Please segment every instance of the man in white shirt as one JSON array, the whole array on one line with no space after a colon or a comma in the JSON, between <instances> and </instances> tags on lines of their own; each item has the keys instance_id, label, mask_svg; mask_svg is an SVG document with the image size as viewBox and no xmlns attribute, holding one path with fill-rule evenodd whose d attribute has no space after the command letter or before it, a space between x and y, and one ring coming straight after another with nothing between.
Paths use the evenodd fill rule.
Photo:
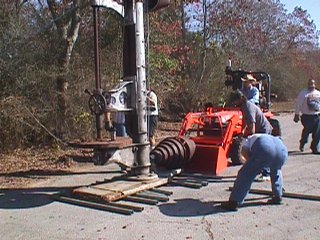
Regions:
<instances>
[{"instance_id":1,"label":"man in white shirt","mask_svg":"<svg viewBox=\"0 0 320 240\"><path fill-rule=\"evenodd\" d=\"M158 100L157 96L154 91L150 90L147 92L148 112L147 110L148 116L148 134L151 148L155 148L154 147L156 143L154 135L155 133L156 127L157 129L159 111L158 106Z\"/></svg>"},{"instance_id":2,"label":"man in white shirt","mask_svg":"<svg viewBox=\"0 0 320 240\"><path fill-rule=\"evenodd\" d=\"M298 123L300 119L303 127L301 136L299 149L302 153L304 151L304 147L308 140L310 133L312 133L312 140L310 148L314 154L320 154L319 144L320 138L320 92L316 88L315 80L311 79L308 82L308 87L300 92L296 100L296 105L295 109L294 122Z\"/></svg>"}]
</instances>

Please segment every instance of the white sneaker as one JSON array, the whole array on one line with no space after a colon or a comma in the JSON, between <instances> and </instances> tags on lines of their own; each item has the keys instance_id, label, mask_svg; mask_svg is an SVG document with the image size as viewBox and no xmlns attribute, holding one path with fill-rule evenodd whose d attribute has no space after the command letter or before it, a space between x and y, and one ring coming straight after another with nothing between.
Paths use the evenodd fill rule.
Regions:
<instances>
[{"instance_id":1,"label":"white sneaker","mask_svg":"<svg viewBox=\"0 0 320 240\"><path fill-rule=\"evenodd\" d=\"M271 181L271 180L270 176L266 176L261 174L254 180L257 182Z\"/></svg>"}]
</instances>

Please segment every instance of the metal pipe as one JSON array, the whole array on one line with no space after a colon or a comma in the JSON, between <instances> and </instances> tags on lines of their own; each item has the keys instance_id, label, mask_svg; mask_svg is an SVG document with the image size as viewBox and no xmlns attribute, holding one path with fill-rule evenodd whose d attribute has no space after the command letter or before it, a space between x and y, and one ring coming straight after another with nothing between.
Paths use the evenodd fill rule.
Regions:
<instances>
[{"instance_id":1,"label":"metal pipe","mask_svg":"<svg viewBox=\"0 0 320 240\"><path fill-rule=\"evenodd\" d=\"M134 5L132 4L134 4L132 0L126 0L128 1L124 1L124 16L123 37L123 57L122 62L124 79L126 82L126 79L132 80L136 75L136 46L135 31L134 14L133 16L134 8L133 10Z\"/></svg>"},{"instance_id":2,"label":"metal pipe","mask_svg":"<svg viewBox=\"0 0 320 240\"><path fill-rule=\"evenodd\" d=\"M152 188L154 189L150 189L149 191L157 193L163 194L168 196L173 194L173 192L172 191L162 190L164 189Z\"/></svg>"},{"instance_id":3,"label":"metal pipe","mask_svg":"<svg viewBox=\"0 0 320 240\"><path fill-rule=\"evenodd\" d=\"M131 205L126 204L122 203L114 202L108 202L108 205L116 207L118 207L126 209L133 210L135 212L142 212L144 209L144 207Z\"/></svg>"},{"instance_id":4,"label":"metal pipe","mask_svg":"<svg viewBox=\"0 0 320 240\"><path fill-rule=\"evenodd\" d=\"M155 194L143 192L139 193L136 194L137 197L141 197L149 199L157 200L161 202L165 202L169 200L170 199L166 196L162 196L158 194L157 195Z\"/></svg>"},{"instance_id":5,"label":"metal pipe","mask_svg":"<svg viewBox=\"0 0 320 240\"><path fill-rule=\"evenodd\" d=\"M296 193L284 192L282 196L283 197L299 199L303 200L307 200L320 201L320 196L315 195L311 195ZM250 189L249 193L258 194L268 195L272 196L273 195L272 191L259 189ZM232 191L233 189L233 187L229 187L229 191Z\"/></svg>"},{"instance_id":6,"label":"metal pipe","mask_svg":"<svg viewBox=\"0 0 320 240\"><path fill-rule=\"evenodd\" d=\"M117 213L128 215L134 214L132 213L135 212L131 209L113 206L106 204L96 203L82 200L74 198L67 197L65 196L54 195L51 197L56 200L62 202L73 204L75 204L79 206L83 206L101 210L104 210L112 212Z\"/></svg>"},{"instance_id":7,"label":"metal pipe","mask_svg":"<svg viewBox=\"0 0 320 240\"><path fill-rule=\"evenodd\" d=\"M186 182L175 180L171 180L170 183L176 185L186 187L192 188L199 189L203 186L202 185L201 183L196 183Z\"/></svg>"},{"instance_id":8,"label":"metal pipe","mask_svg":"<svg viewBox=\"0 0 320 240\"><path fill-rule=\"evenodd\" d=\"M137 137L138 143L143 144L138 147L137 154L137 168L133 170L136 175L148 175L150 172L150 166L151 166L149 157L150 153L149 145L147 145L148 141L147 130L147 114L146 109L147 105L147 101L146 94L147 96L146 81L145 48L144 30L143 13L143 2L139 1L136 4L136 52L137 74L137 112L138 123L137 125L138 129L137 133L138 135Z\"/></svg>"},{"instance_id":9,"label":"metal pipe","mask_svg":"<svg viewBox=\"0 0 320 240\"><path fill-rule=\"evenodd\" d=\"M100 67L101 61L100 56L99 35L99 7L93 6L93 12L94 32L94 48L95 68L95 87L96 93L100 93L101 91L101 74ZM97 139L101 141L102 137L103 121L104 121L103 114L97 114L96 117L96 123Z\"/></svg>"},{"instance_id":10,"label":"metal pipe","mask_svg":"<svg viewBox=\"0 0 320 240\"><path fill-rule=\"evenodd\" d=\"M99 7L93 7L93 13L94 31L94 49L95 67L95 85L96 89L100 89L101 87L101 80L100 63L101 65L99 42L99 21L98 23L99 15Z\"/></svg>"},{"instance_id":11,"label":"metal pipe","mask_svg":"<svg viewBox=\"0 0 320 240\"><path fill-rule=\"evenodd\" d=\"M151 205L155 205L158 204L158 201L153 199L149 199L141 197L133 196L128 196L125 198L121 200L134 202L147 204Z\"/></svg>"}]
</instances>

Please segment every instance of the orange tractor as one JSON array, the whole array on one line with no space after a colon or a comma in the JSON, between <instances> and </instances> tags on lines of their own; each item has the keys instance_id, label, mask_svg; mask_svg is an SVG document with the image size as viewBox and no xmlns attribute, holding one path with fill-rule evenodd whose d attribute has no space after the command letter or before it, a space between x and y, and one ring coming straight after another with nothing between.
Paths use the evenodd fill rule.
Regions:
<instances>
[{"instance_id":1,"label":"orange tractor","mask_svg":"<svg viewBox=\"0 0 320 240\"><path fill-rule=\"evenodd\" d=\"M229 164L239 164L244 163L241 154L241 149L244 138L243 133L244 126L243 119L243 115L240 108L232 107L210 107L202 112L191 112L187 114L183 121L181 128L177 137L169 137L160 142L150 154L151 160L158 166L163 166L169 168L181 168L186 172L193 172L207 174L219 174L225 170ZM273 127L273 135L281 135L280 127L278 120L274 119L273 115L270 111L270 88L271 78L266 72L248 72L240 70L234 71L228 66L226 69L227 79L225 82L226 86L232 86L233 90L241 88L242 84L241 77L249 73L253 75L258 81L258 85L255 86L260 90L261 101L261 108Z\"/></svg>"}]
</instances>

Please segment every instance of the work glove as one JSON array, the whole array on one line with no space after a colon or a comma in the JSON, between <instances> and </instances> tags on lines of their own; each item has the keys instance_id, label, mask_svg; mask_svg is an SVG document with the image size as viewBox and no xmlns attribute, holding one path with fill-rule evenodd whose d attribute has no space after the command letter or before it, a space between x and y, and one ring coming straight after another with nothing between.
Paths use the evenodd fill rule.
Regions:
<instances>
[{"instance_id":1,"label":"work glove","mask_svg":"<svg viewBox=\"0 0 320 240\"><path fill-rule=\"evenodd\" d=\"M293 121L296 123L298 123L300 119L300 118L299 114L295 114L294 117Z\"/></svg>"}]
</instances>

